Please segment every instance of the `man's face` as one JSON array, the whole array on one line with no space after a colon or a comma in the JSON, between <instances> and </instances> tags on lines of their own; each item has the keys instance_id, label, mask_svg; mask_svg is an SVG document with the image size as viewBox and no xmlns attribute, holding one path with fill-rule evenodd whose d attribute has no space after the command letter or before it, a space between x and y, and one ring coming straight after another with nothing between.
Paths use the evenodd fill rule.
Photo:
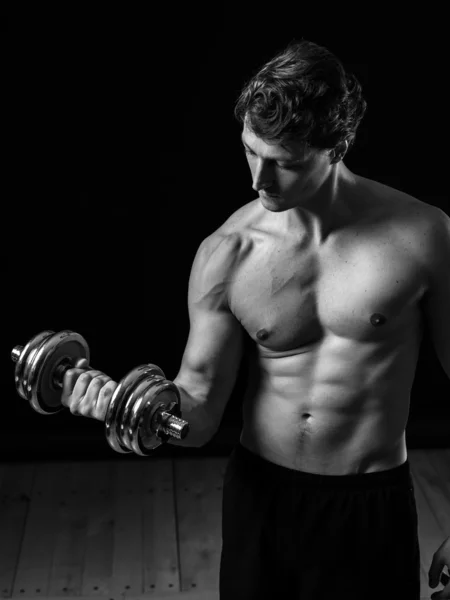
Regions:
<instances>
[{"instance_id":1,"label":"man's face","mask_svg":"<svg viewBox=\"0 0 450 600\"><path fill-rule=\"evenodd\" d=\"M267 143L253 133L244 125L242 140L252 176L254 190L258 192L264 205L268 210L277 211L283 211L298 206L300 207L315 195L327 178L332 169L329 151L312 149L302 144L294 142L282 146L274 143ZM274 197L270 197L271 193Z\"/></svg>"}]
</instances>

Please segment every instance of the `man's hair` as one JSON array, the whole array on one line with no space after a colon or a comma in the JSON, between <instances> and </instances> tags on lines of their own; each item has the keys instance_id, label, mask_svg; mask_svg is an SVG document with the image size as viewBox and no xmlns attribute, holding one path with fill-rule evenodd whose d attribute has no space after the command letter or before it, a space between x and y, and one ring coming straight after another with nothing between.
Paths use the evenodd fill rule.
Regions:
<instances>
[{"instance_id":1,"label":"man's hair","mask_svg":"<svg viewBox=\"0 0 450 600\"><path fill-rule=\"evenodd\" d=\"M325 48L306 40L292 42L280 53L262 67L244 87L236 104L234 113L239 122L245 123L253 133L268 142L285 144L289 142L300 142L317 149L334 149L347 141L349 148L353 145L357 129L367 108L360 83L354 75L346 72L338 58Z\"/></svg>"}]
</instances>

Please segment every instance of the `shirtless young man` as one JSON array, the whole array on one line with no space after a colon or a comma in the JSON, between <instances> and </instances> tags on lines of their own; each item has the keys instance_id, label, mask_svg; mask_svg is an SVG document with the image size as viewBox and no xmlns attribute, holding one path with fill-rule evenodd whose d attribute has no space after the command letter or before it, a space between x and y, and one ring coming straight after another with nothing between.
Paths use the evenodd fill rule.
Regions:
<instances>
[{"instance_id":1,"label":"shirtless young man","mask_svg":"<svg viewBox=\"0 0 450 600\"><path fill-rule=\"evenodd\" d=\"M202 446L216 434L236 380L246 338L251 348L249 381L243 404L243 427L239 444L230 457L224 482L220 591L222 600L281 598L320 600L327 598L419 600L420 586L417 512L405 441L411 389L424 327L428 326L441 364L450 378L450 220L442 211L390 187L352 173L343 162L366 108L359 83L327 49L306 41L294 43L262 68L243 90L235 111L242 124L242 138L257 198L239 209L200 245L192 267L188 294L190 334L176 381L181 393L183 415L191 424L191 434L178 445ZM115 384L103 372L71 370L66 376L63 402L74 412L102 419Z\"/></svg>"}]
</instances>

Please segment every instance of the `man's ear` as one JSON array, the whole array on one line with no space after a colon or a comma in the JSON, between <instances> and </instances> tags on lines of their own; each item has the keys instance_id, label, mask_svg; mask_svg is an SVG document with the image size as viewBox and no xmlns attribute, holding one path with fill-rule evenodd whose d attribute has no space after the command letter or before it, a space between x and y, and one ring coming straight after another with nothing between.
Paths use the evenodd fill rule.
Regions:
<instances>
[{"instance_id":1,"label":"man's ear","mask_svg":"<svg viewBox=\"0 0 450 600\"><path fill-rule=\"evenodd\" d=\"M345 140L344 141L340 143L330 152L331 164L335 164L339 162L343 159L346 154L348 150L348 142L349 141Z\"/></svg>"}]
</instances>

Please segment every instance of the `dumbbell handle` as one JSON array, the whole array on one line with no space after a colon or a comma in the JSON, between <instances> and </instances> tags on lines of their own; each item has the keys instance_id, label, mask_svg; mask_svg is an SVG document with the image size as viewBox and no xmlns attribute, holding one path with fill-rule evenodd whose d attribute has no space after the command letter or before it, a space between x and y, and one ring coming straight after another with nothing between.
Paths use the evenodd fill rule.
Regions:
<instances>
[{"instance_id":1,"label":"dumbbell handle","mask_svg":"<svg viewBox=\"0 0 450 600\"><path fill-rule=\"evenodd\" d=\"M166 411L159 411L159 419L161 428L164 433L176 439L184 439L187 435L189 431L189 423L186 421ZM67 360L62 362L57 366L53 375L53 383L56 387L63 388L63 381L65 372L69 369L74 367L71 361ZM19 345L13 348L11 355L13 362L18 362L23 351L24 347ZM91 370L90 368L85 368L86 371Z\"/></svg>"}]
</instances>

